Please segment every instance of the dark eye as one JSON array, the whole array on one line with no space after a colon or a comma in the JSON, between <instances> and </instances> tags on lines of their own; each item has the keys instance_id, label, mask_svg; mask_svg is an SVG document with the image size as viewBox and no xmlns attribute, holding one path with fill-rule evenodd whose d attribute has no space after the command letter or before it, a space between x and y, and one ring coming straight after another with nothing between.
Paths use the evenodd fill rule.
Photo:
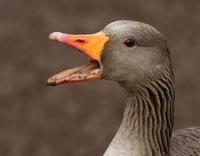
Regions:
<instances>
[{"instance_id":1,"label":"dark eye","mask_svg":"<svg viewBox=\"0 0 200 156\"><path fill-rule=\"evenodd\" d=\"M125 39L123 42L125 46L126 45L128 47L133 47L135 44L135 40L131 38L127 38L129 39Z\"/></svg>"}]
</instances>

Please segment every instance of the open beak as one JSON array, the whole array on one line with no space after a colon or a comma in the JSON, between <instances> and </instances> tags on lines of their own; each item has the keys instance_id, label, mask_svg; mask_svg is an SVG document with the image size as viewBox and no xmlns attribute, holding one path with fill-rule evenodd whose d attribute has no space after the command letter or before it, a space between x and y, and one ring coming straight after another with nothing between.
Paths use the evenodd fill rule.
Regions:
<instances>
[{"instance_id":1,"label":"open beak","mask_svg":"<svg viewBox=\"0 0 200 156\"><path fill-rule=\"evenodd\" d=\"M87 65L85 65L66 70L54 75L47 80L47 84L53 86L65 83L77 82L100 79L101 77L101 69L102 71L100 57L102 52L104 48L105 43L108 41L109 37L106 36L103 32L99 32L94 34L84 35L74 35L57 32L53 32L55 33L50 34L49 38L60 42L64 44L69 45L79 50L85 54L90 58L90 60Z\"/></svg>"}]
</instances>

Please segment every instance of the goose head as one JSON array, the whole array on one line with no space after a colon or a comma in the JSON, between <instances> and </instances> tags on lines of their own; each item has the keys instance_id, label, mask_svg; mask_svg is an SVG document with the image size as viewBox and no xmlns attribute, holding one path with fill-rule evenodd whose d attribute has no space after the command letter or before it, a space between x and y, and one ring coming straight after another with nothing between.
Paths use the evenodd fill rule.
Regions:
<instances>
[{"instance_id":1,"label":"goose head","mask_svg":"<svg viewBox=\"0 0 200 156\"><path fill-rule=\"evenodd\" d=\"M89 57L89 61L87 65L85 65L66 70L55 75L48 79L47 83L50 85L56 85L73 82L77 82L101 79L106 79L115 81L119 83L126 88L137 88L138 85L147 83L149 81L153 80L170 71L170 63L169 52L166 39L160 32L151 26L140 22L124 20L119 20L121 21L116 21L109 24L102 30L98 33L86 35L78 35L68 34L57 32L50 34L50 39L58 41L64 44L69 45L77 49L85 54Z\"/></svg>"}]
</instances>

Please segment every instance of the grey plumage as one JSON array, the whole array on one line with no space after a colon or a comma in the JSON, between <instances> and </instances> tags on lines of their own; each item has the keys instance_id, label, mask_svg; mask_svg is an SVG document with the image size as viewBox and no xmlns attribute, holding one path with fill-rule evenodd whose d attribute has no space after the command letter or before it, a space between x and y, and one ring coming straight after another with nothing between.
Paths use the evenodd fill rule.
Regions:
<instances>
[{"instance_id":1,"label":"grey plumage","mask_svg":"<svg viewBox=\"0 0 200 156\"><path fill-rule=\"evenodd\" d=\"M171 156L199 156L200 154L200 127L191 127L193 128L189 128L181 130L175 131L172 136L170 148L171 152Z\"/></svg>"},{"instance_id":2,"label":"grey plumage","mask_svg":"<svg viewBox=\"0 0 200 156\"><path fill-rule=\"evenodd\" d=\"M200 156L200 128L191 128L178 131L172 134L174 119L174 101L175 97L174 92L174 80L168 44L166 38L161 33L151 26L143 23L132 21L127 21L123 20L114 22L105 27L103 31L110 37L110 40L105 47L101 58L103 69L103 77L106 79L110 79L118 82L121 86L127 90L128 96L128 100L126 106L122 123L117 133L103 156ZM127 38L133 38L136 43L134 47L130 48L123 46L122 41Z\"/></svg>"}]
</instances>

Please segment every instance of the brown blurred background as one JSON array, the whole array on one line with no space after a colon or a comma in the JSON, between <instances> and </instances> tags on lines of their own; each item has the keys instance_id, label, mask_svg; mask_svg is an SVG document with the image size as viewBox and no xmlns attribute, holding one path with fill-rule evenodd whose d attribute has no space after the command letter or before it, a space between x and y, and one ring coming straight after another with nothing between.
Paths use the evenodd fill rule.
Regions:
<instances>
[{"instance_id":1,"label":"brown blurred background","mask_svg":"<svg viewBox=\"0 0 200 156\"><path fill-rule=\"evenodd\" d=\"M175 128L182 128L196 125L200 125L200 119L199 115L200 109L200 0L186 0L125 0L121 1L113 0L40 0L0 0L0 46L1 50L0 65L0 155L3 156L93 156L97 155L101 156L117 129L121 120L126 97L124 91L116 83L104 80L77 84L71 84L55 87L46 87L45 84L47 78L58 71L85 63L87 59L81 54L73 49L48 40L48 34L54 31L58 31L70 33L90 33L97 32L110 22L120 19L128 19L142 21L153 25L166 35L170 42L171 50L176 76L176 103Z\"/></svg>"}]
</instances>

